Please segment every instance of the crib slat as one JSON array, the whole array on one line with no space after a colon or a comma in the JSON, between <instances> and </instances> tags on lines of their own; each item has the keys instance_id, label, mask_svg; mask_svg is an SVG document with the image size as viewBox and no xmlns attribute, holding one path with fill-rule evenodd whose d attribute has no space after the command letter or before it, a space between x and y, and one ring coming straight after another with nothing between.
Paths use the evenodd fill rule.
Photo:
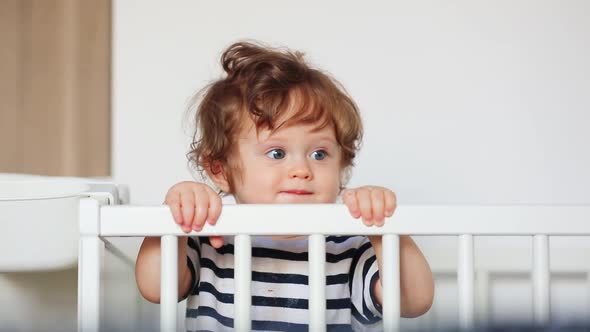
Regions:
<instances>
[{"instance_id":1,"label":"crib slat","mask_svg":"<svg viewBox=\"0 0 590 332\"><path fill-rule=\"evenodd\" d=\"M236 331L245 332L251 330L251 317L250 313L251 301L251 250L252 252L251 237L248 235L236 235L234 242L234 263L235 267L234 274L235 291L234 308L234 327Z\"/></svg>"},{"instance_id":2,"label":"crib slat","mask_svg":"<svg viewBox=\"0 0 590 332\"><path fill-rule=\"evenodd\" d=\"M475 313L474 306L474 250L473 235L463 234L458 237L459 242L458 249L458 269L457 274L458 278L459 308L459 325L461 329L470 330L474 328L474 317Z\"/></svg>"},{"instance_id":3,"label":"crib slat","mask_svg":"<svg viewBox=\"0 0 590 332\"><path fill-rule=\"evenodd\" d=\"M399 331L400 326L401 306L400 277L400 265L399 236L392 234L387 234L382 236L382 254L383 260L382 265L382 274L380 275L383 289L383 325L384 331Z\"/></svg>"},{"instance_id":4,"label":"crib slat","mask_svg":"<svg viewBox=\"0 0 590 332\"><path fill-rule=\"evenodd\" d=\"M90 198L80 199L79 211L80 225L79 254L78 261L78 332L96 332L100 330L100 305L101 301L100 296L101 292L100 275L102 264L102 253L104 250L104 244L98 236L99 232L99 203L95 200Z\"/></svg>"},{"instance_id":5,"label":"crib slat","mask_svg":"<svg viewBox=\"0 0 590 332\"><path fill-rule=\"evenodd\" d=\"M550 319L550 273L549 250L549 240L547 235L533 235L533 243L533 304L534 308L533 315L535 324L542 326L548 324Z\"/></svg>"},{"instance_id":6,"label":"crib slat","mask_svg":"<svg viewBox=\"0 0 590 332\"><path fill-rule=\"evenodd\" d=\"M99 331L100 305L100 296L101 292L100 279L101 253L104 248L104 243L97 237L82 236L79 241L80 261L78 279L78 294L79 298L78 303L79 306L78 311L78 331L83 332L95 332Z\"/></svg>"},{"instance_id":7,"label":"crib slat","mask_svg":"<svg viewBox=\"0 0 590 332\"><path fill-rule=\"evenodd\" d=\"M176 332L177 312L178 290L178 237L171 235L166 235L161 237L161 247L160 300L160 330L164 332Z\"/></svg>"},{"instance_id":8,"label":"crib slat","mask_svg":"<svg viewBox=\"0 0 590 332\"><path fill-rule=\"evenodd\" d=\"M309 330L321 332L326 331L326 321L325 317L326 313L326 298L325 289L326 285L325 264L326 251L325 246L325 237L320 234L314 234L309 236L309 305L310 321Z\"/></svg>"},{"instance_id":9,"label":"crib slat","mask_svg":"<svg viewBox=\"0 0 590 332\"><path fill-rule=\"evenodd\" d=\"M489 271L485 270L478 270L476 274L476 298L478 306L476 309L477 315L477 324L478 328L485 328L489 325L490 309L490 275Z\"/></svg>"}]
</instances>

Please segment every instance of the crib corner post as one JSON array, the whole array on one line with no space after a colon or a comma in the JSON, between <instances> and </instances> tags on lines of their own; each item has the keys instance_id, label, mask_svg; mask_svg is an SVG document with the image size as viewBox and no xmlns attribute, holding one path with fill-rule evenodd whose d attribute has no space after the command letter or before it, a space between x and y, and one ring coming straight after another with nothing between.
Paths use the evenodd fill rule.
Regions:
<instances>
[{"instance_id":1,"label":"crib corner post","mask_svg":"<svg viewBox=\"0 0 590 332\"><path fill-rule=\"evenodd\" d=\"M100 210L98 201L91 198L84 198L80 200L79 211L79 234L78 273L78 332L97 332L100 328L100 307L101 303L100 274L102 262L102 256L104 248L104 244L99 237L99 229Z\"/></svg>"}]
</instances>

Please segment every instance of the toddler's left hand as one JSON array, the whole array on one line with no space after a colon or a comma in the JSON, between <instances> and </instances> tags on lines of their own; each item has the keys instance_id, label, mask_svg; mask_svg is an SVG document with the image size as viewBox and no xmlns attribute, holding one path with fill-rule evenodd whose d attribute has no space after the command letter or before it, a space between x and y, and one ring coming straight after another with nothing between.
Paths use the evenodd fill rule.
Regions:
<instances>
[{"instance_id":1,"label":"toddler's left hand","mask_svg":"<svg viewBox=\"0 0 590 332\"><path fill-rule=\"evenodd\" d=\"M355 218L362 217L363 223L368 226L383 226L385 217L391 217L395 211L396 205L396 196L392 191L386 188L375 186L364 186L354 189L347 189L342 192L342 197L351 214Z\"/></svg>"}]
</instances>

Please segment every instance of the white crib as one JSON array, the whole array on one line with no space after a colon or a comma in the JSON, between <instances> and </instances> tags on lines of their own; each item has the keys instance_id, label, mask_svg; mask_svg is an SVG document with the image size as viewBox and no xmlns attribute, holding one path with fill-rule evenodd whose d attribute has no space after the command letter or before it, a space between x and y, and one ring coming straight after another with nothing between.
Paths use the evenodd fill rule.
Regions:
<instances>
[{"instance_id":1,"label":"white crib","mask_svg":"<svg viewBox=\"0 0 590 332\"><path fill-rule=\"evenodd\" d=\"M533 321L539 325L549 324L550 315L550 283L549 240L551 236L590 236L590 206L401 206L383 228L369 228L350 216L345 206L339 204L319 205L225 205L217 226L205 226L200 235L235 235L235 330L250 331L250 235L309 235L310 267L310 331L325 331L325 296L324 291L325 235L383 235L384 248L383 287L384 291L383 322L385 331L400 330L399 235L417 235L421 236L444 235L458 236L457 268L459 327L470 330L476 324L475 296L478 288L475 282L474 236L531 236L533 240L533 261L531 275L533 282ZM105 237L129 237L162 236L162 252L160 326L161 331L177 331L177 236L186 236L173 221L167 206L101 205L96 199L86 198L80 201L80 228L78 326L79 331L99 331L101 326L101 280L102 256L109 243ZM326 220L338 220L331 223Z\"/></svg>"}]
</instances>

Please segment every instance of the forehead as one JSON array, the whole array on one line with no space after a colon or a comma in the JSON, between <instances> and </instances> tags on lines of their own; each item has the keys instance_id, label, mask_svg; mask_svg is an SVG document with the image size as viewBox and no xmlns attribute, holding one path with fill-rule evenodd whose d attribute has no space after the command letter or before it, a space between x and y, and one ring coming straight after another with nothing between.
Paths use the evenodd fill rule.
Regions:
<instances>
[{"instance_id":1,"label":"forehead","mask_svg":"<svg viewBox=\"0 0 590 332\"><path fill-rule=\"evenodd\" d=\"M316 124L294 124L273 130L266 128L257 128L254 122L250 119L249 123L243 125L237 136L237 141L246 141L260 143L270 140L290 140L294 139L303 140L323 140L330 141L336 145L336 139L335 130L333 125L319 126Z\"/></svg>"}]
</instances>

